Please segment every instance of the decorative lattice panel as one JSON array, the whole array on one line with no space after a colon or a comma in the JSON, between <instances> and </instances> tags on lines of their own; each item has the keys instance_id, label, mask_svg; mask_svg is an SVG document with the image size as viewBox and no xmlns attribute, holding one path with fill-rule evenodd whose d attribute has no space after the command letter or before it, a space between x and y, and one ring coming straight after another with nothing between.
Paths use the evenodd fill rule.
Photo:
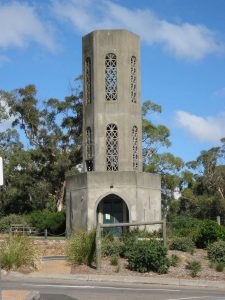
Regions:
<instances>
[{"instance_id":1,"label":"decorative lattice panel","mask_svg":"<svg viewBox=\"0 0 225 300\"><path fill-rule=\"evenodd\" d=\"M87 159L91 159L93 157L92 148L92 136L91 129L89 128L87 128L86 133L86 149Z\"/></svg>"},{"instance_id":2,"label":"decorative lattice panel","mask_svg":"<svg viewBox=\"0 0 225 300\"><path fill-rule=\"evenodd\" d=\"M105 92L106 100L109 101L116 101L117 99L117 62L116 55L112 53L110 53L106 55L105 60Z\"/></svg>"},{"instance_id":3,"label":"decorative lattice panel","mask_svg":"<svg viewBox=\"0 0 225 300\"><path fill-rule=\"evenodd\" d=\"M85 99L87 104L91 103L91 60L88 56L85 61Z\"/></svg>"},{"instance_id":4,"label":"decorative lattice panel","mask_svg":"<svg viewBox=\"0 0 225 300\"><path fill-rule=\"evenodd\" d=\"M138 158L139 160L138 153L138 130L137 126L133 126L132 131L132 139L133 155L133 169L136 170L138 169Z\"/></svg>"},{"instance_id":5,"label":"decorative lattice panel","mask_svg":"<svg viewBox=\"0 0 225 300\"><path fill-rule=\"evenodd\" d=\"M118 169L118 129L116 125L114 124L109 124L106 129L106 169L109 171L117 171Z\"/></svg>"},{"instance_id":6,"label":"decorative lattice panel","mask_svg":"<svg viewBox=\"0 0 225 300\"><path fill-rule=\"evenodd\" d=\"M133 56L131 58L131 101L134 103L136 103L136 96L137 94L136 89L137 85L136 70L136 58L137 57Z\"/></svg>"}]
</instances>

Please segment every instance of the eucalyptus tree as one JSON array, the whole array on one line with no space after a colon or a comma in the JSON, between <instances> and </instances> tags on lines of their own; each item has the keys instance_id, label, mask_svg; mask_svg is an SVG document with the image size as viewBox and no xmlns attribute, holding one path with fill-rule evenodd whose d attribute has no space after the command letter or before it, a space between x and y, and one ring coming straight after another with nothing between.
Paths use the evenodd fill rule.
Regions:
<instances>
[{"instance_id":1,"label":"eucalyptus tree","mask_svg":"<svg viewBox=\"0 0 225 300\"><path fill-rule=\"evenodd\" d=\"M20 161L19 172L24 171L28 177L27 180L32 182L33 191L35 191L36 199L40 203L46 203L49 197L55 199L56 205L58 211L62 210L65 187L65 179L67 172L73 173L76 172L76 165L81 162L81 143L82 121L82 92L79 87L72 91L71 95L61 100L51 98L41 103L37 98L37 91L35 85L29 85L25 87L15 90L10 93L1 91L0 96L7 104L9 108L9 115L13 118L12 127L16 128L24 132L26 140L22 142L27 146L24 152L25 157ZM22 165L29 161L33 162L31 167ZM24 199L24 195L20 195L19 198ZM32 198L30 192L28 197Z\"/></svg>"}]
</instances>

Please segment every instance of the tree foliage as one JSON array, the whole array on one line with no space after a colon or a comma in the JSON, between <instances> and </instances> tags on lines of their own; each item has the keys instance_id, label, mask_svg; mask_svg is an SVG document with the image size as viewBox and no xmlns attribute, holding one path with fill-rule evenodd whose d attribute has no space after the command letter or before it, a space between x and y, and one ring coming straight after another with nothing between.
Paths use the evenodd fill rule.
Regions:
<instances>
[{"instance_id":1,"label":"tree foliage","mask_svg":"<svg viewBox=\"0 0 225 300\"><path fill-rule=\"evenodd\" d=\"M82 92L79 88L72 92L71 95L62 100L54 99L49 99L41 104L37 98L37 91L34 85L29 85L24 88L18 89L10 93L1 91L0 96L8 106L9 110L9 116L13 118L12 127L15 129L10 129L0 133L0 155L4 158L5 170L5 189L1 196L4 208L4 213L14 212L18 213L25 212L35 209L42 209L49 205L49 198L55 197L57 210L62 210L65 185L65 176L69 171L72 175L76 170L76 165L81 162L81 143L82 121ZM25 136L22 143L19 137L18 130L24 132Z\"/></svg>"}]
</instances>

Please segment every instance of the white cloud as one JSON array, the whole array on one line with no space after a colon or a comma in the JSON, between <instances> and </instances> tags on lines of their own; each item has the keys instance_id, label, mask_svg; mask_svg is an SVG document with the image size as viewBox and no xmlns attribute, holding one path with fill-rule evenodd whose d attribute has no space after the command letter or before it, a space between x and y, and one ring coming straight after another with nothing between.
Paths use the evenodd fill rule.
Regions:
<instances>
[{"instance_id":1,"label":"white cloud","mask_svg":"<svg viewBox=\"0 0 225 300\"><path fill-rule=\"evenodd\" d=\"M216 33L203 25L186 23L181 24L171 23L158 17L149 9L140 9L132 10L108 0L101 0L97 1L89 0L70 0L64 1L60 0L52 0L53 9L56 15L61 18L71 22L75 29L83 34L98 29L108 29L125 28L134 32L140 35L143 41L150 45L155 44L161 44L165 50L178 57L196 60L201 59L209 54L221 52L225 50L225 45L219 41Z\"/></svg>"},{"instance_id":2,"label":"white cloud","mask_svg":"<svg viewBox=\"0 0 225 300\"><path fill-rule=\"evenodd\" d=\"M218 116L214 117L208 116L210 117L202 117L183 111L177 111L175 116L177 121L178 125L182 127L190 134L199 141L218 142L221 138L225 137L225 112L221 112Z\"/></svg>"},{"instance_id":3,"label":"white cloud","mask_svg":"<svg viewBox=\"0 0 225 300\"><path fill-rule=\"evenodd\" d=\"M50 27L46 23L44 24L39 17L36 12L34 7L30 6L26 3L20 2L13 2L5 4L0 4L0 48L5 49L9 47L16 47L23 48L27 46L29 42L33 41L42 45L48 48L49 50L54 51L55 47Z\"/></svg>"}]
</instances>

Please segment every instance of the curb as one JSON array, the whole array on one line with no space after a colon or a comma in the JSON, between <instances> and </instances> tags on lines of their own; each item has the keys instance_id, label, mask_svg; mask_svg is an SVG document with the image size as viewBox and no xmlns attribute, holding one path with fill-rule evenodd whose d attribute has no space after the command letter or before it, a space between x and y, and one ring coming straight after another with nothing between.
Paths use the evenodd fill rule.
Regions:
<instances>
[{"instance_id":1,"label":"curb","mask_svg":"<svg viewBox=\"0 0 225 300\"><path fill-rule=\"evenodd\" d=\"M101 275L92 275L78 274L74 275L50 274L43 273L35 274L29 274L29 277L20 273L16 272L10 272L8 275L8 279L15 280L26 280L27 282L34 281L37 279L42 280L47 283L48 282L60 283L65 281L70 284L75 281L85 281L111 283L119 283L154 284L167 285L184 286L218 288L225 289L225 282L223 281L196 280L187 279L169 278L148 277L136 276Z\"/></svg>"},{"instance_id":2,"label":"curb","mask_svg":"<svg viewBox=\"0 0 225 300\"><path fill-rule=\"evenodd\" d=\"M30 293L25 299L26 300L40 300L40 293L36 291L34 291Z\"/></svg>"}]
</instances>

